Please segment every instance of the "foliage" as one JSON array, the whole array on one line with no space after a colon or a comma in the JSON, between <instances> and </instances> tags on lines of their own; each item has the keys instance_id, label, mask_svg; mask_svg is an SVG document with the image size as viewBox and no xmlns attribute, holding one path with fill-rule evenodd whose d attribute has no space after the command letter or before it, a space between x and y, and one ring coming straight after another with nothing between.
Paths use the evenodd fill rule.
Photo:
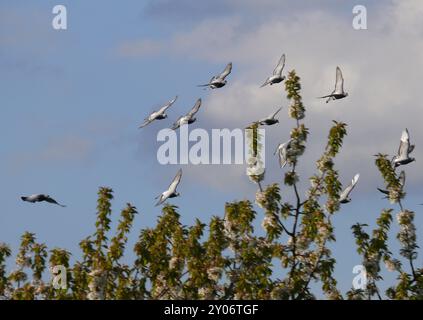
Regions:
<instances>
[{"instance_id":1,"label":"foliage","mask_svg":"<svg viewBox=\"0 0 423 320\"><path fill-rule=\"evenodd\" d=\"M329 131L326 147L316 166L316 173L309 179L310 183L305 194L300 194L298 168L306 147L309 131L304 122L306 111L302 101L300 80L295 71L290 71L285 84L286 94L290 104L288 113L295 123L290 135L291 142L287 158L288 168L281 179L282 184L272 183L263 189L264 171L256 171L262 138L257 123L252 125L248 133L251 144L248 177L259 186L255 199L260 212L256 211L253 202L248 200L226 203L223 217L213 216L207 225L197 219L192 226L181 225L177 206L165 205L155 227L141 230L134 248L135 260L132 265L123 263L128 237L137 213L136 208L129 204L122 210L115 235L111 237L113 191L108 188L100 188L98 195L96 229L93 235L79 242L82 253L81 260L71 263L71 253L58 248L49 251L45 245L37 242L35 235L28 232L23 235L16 259L16 268L8 274L6 270L6 260L12 255L8 245L0 244L0 297L6 299L316 299L310 284L318 283L327 299L370 299L383 296L378 287L382 262L398 273L398 282L385 293L384 297L395 299L421 299L423 295L423 270L414 267L417 255L416 232L413 222L414 213L403 208L401 201L405 196L404 188L386 155L377 155L376 164L385 181L390 201L399 205L397 219L400 229L397 238L401 245L400 256L410 264L407 269L389 250L387 241L393 220L393 210L384 209L377 221L377 227L370 236L365 230L366 225L356 224L351 227L356 240L358 254L362 257L368 280L365 289L352 289L343 297L337 287L337 282L333 275L336 262L328 245L336 239L331 217L340 211L340 193L342 188L335 165L335 158L341 150L347 127L345 123L335 122ZM58 288L50 280L50 273L57 265L65 268L65 282ZM262 219L263 236L257 235L253 226L256 219ZM274 278L275 269L282 270L281 278ZM289 198L290 192L294 201L288 202L281 197Z\"/></svg>"}]
</instances>

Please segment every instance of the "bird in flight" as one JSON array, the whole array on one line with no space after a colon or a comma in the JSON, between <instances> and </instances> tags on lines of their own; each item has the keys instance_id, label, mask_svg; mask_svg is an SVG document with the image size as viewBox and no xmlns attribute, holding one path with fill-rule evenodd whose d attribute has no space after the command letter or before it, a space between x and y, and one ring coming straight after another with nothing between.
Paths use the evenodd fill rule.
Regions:
<instances>
[{"instance_id":1,"label":"bird in flight","mask_svg":"<svg viewBox=\"0 0 423 320\"><path fill-rule=\"evenodd\" d=\"M59 203L48 195L40 194L35 194L33 195L27 196L23 196L20 198L24 201L32 203L41 202L46 202L58 205L62 207L66 207L66 206Z\"/></svg>"},{"instance_id":2,"label":"bird in flight","mask_svg":"<svg viewBox=\"0 0 423 320\"><path fill-rule=\"evenodd\" d=\"M271 85L282 82L285 78L285 76L282 76L282 72L284 68L285 64L285 61L286 57L284 53L280 58L277 65L274 70L273 73L273 75L267 78L265 82L260 86L263 87L267 85Z\"/></svg>"},{"instance_id":3,"label":"bird in flight","mask_svg":"<svg viewBox=\"0 0 423 320\"><path fill-rule=\"evenodd\" d=\"M403 188L405 184L406 176L404 171L401 171L400 175L399 176L399 182L401 189ZM378 188L376 189L387 196L389 196L390 193L389 190L381 189L382 188Z\"/></svg>"},{"instance_id":4,"label":"bird in flight","mask_svg":"<svg viewBox=\"0 0 423 320\"><path fill-rule=\"evenodd\" d=\"M180 195L177 191L176 193L176 189L181 180L182 174L182 169L179 169L179 170L173 180L168 189L165 191L160 195L155 198L155 199L159 199L157 203L156 202L156 206L158 206L160 205L169 198L173 198L178 196Z\"/></svg>"},{"instance_id":5,"label":"bird in flight","mask_svg":"<svg viewBox=\"0 0 423 320\"><path fill-rule=\"evenodd\" d=\"M281 106L278 110L267 117L263 119L258 122L261 125L273 125L280 122L279 121L279 120L275 118L277 114L281 111L282 107Z\"/></svg>"},{"instance_id":6,"label":"bird in flight","mask_svg":"<svg viewBox=\"0 0 423 320\"><path fill-rule=\"evenodd\" d=\"M174 99L168 102L164 105L157 111L152 112L149 116L145 119L143 124L138 127L141 128L142 128L146 126L152 122L156 120L162 120L166 118L167 118L167 114L165 113L169 107L170 108L173 105L176 100L177 100L178 96L177 95Z\"/></svg>"},{"instance_id":7,"label":"bird in flight","mask_svg":"<svg viewBox=\"0 0 423 320\"><path fill-rule=\"evenodd\" d=\"M287 162L287 158L289 150L291 147L292 138L289 141L284 143L280 143L274 153L275 156L277 152L278 154L280 167L283 168L286 166Z\"/></svg>"},{"instance_id":8,"label":"bird in flight","mask_svg":"<svg viewBox=\"0 0 423 320\"><path fill-rule=\"evenodd\" d=\"M356 185L359 179L360 175L358 174L356 174L352 180L350 186L349 184L341 194L339 200L339 202L345 204L345 203L349 203L351 200L349 197L350 194Z\"/></svg>"},{"instance_id":9,"label":"bird in flight","mask_svg":"<svg viewBox=\"0 0 423 320\"><path fill-rule=\"evenodd\" d=\"M397 167L401 165L405 165L415 161L415 158L411 158L409 155L414 151L415 145L411 145L410 142L410 138L409 134L408 129L405 129L402 133L401 140L397 155L393 157L392 163Z\"/></svg>"},{"instance_id":10,"label":"bird in flight","mask_svg":"<svg viewBox=\"0 0 423 320\"><path fill-rule=\"evenodd\" d=\"M195 115L199 110L201 106L202 101L201 98L197 100L193 108L184 116L179 117L177 120L173 125L171 129L174 130L178 129L180 127L185 124L191 124L196 121Z\"/></svg>"},{"instance_id":11,"label":"bird in flight","mask_svg":"<svg viewBox=\"0 0 423 320\"><path fill-rule=\"evenodd\" d=\"M218 75L212 77L208 84L198 85L198 87L208 87L212 89L220 88L226 85L227 82L228 81L224 79L231 73L232 69L232 62L228 63L223 72Z\"/></svg>"},{"instance_id":12,"label":"bird in flight","mask_svg":"<svg viewBox=\"0 0 423 320\"><path fill-rule=\"evenodd\" d=\"M344 91L344 79L340 68L337 65L336 72L336 79L335 88L332 92L331 94L324 96L318 98L327 98L326 103L327 103L332 100L336 100L344 98L348 96L348 93Z\"/></svg>"}]
</instances>

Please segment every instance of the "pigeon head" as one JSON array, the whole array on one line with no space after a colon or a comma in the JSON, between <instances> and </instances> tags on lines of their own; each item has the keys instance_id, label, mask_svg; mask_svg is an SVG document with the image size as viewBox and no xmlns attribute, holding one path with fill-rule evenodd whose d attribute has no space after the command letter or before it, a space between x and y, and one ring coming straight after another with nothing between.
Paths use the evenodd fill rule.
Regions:
<instances>
[{"instance_id":1,"label":"pigeon head","mask_svg":"<svg viewBox=\"0 0 423 320\"><path fill-rule=\"evenodd\" d=\"M23 196L22 195L21 200L26 201L27 199L27 197Z\"/></svg>"}]
</instances>

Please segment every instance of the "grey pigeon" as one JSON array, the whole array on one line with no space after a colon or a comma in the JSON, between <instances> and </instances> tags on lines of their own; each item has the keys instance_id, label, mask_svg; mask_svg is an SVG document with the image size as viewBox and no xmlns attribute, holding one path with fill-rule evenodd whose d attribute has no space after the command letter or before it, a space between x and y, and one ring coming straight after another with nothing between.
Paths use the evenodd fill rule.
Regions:
<instances>
[{"instance_id":1,"label":"grey pigeon","mask_svg":"<svg viewBox=\"0 0 423 320\"><path fill-rule=\"evenodd\" d=\"M288 153L291 146L292 139L288 140L290 141L284 143L280 143L274 153L275 156L277 152L278 154L280 167L283 168L285 167L287 163Z\"/></svg>"},{"instance_id":2,"label":"grey pigeon","mask_svg":"<svg viewBox=\"0 0 423 320\"><path fill-rule=\"evenodd\" d=\"M410 144L410 138L408 130L409 129L405 129L402 134L400 144L397 155L393 157L392 163L397 167L401 165L405 165L415 161L415 158L411 158L409 155L414 151L415 146Z\"/></svg>"},{"instance_id":3,"label":"grey pigeon","mask_svg":"<svg viewBox=\"0 0 423 320\"><path fill-rule=\"evenodd\" d=\"M171 129L174 130L178 129L180 127L185 124L191 124L196 121L195 115L199 110L201 106L202 101L201 98L197 100L193 108L184 116L179 117L177 120L173 125Z\"/></svg>"},{"instance_id":4,"label":"grey pigeon","mask_svg":"<svg viewBox=\"0 0 423 320\"><path fill-rule=\"evenodd\" d=\"M285 64L285 61L286 57L284 53L279 60L278 63L273 72L273 75L267 78L265 82L260 86L263 87L267 85L271 85L282 82L285 78L285 76L282 76L282 72L284 68Z\"/></svg>"},{"instance_id":5,"label":"grey pigeon","mask_svg":"<svg viewBox=\"0 0 423 320\"><path fill-rule=\"evenodd\" d=\"M232 69L232 63L228 63L224 70L221 74L212 77L208 84L199 85L199 87L208 87L212 89L220 88L226 85L227 81L224 79L231 73Z\"/></svg>"},{"instance_id":6,"label":"grey pigeon","mask_svg":"<svg viewBox=\"0 0 423 320\"><path fill-rule=\"evenodd\" d=\"M359 179L360 175L358 174L356 174L352 180L350 186L349 184L341 194L339 200L339 202L345 204L345 203L349 203L351 200L349 197L350 194L356 185Z\"/></svg>"},{"instance_id":7,"label":"grey pigeon","mask_svg":"<svg viewBox=\"0 0 423 320\"><path fill-rule=\"evenodd\" d=\"M142 128L146 126L152 122L156 120L162 120L166 118L167 118L167 114L165 113L169 107L170 108L173 105L176 100L177 100L178 96L177 95L174 99L168 102L164 105L157 111L152 112L144 121L144 123L138 128Z\"/></svg>"},{"instance_id":8,"label":"grey pigeon","mask_svg":"<svg viewBox=\"0 0 423 320\"><path fill-rule=\"evenodd\" d=\"M399 182L401 189L403 188L405 184L406 176L404 171L401 171L400 175L399 176ZM387 196L389 196L390 193L389 190L381 189L382 188L378 188L376 189Z\"/></svg>"},{"instance_id":9,"label":"grey pigeon","mask_svg":"<svg viewBox=\"0 0 423 320\"><path fill-rule=\"evenodd\" d=\"M23 196L20 198L24 201L32 203L41 202L46 202L58 205L62 207L66 207L66 206L59 203L48 195L40 194L35 194L33 195L27 196Z\"/></svg>"},{"instance_id":10,"label":"grey pigeon","mask_svg":"<svg viewBox=\"0 0 423 320\"><path fill-rule=\"evenodd\" d=\"M275 118L278 113L279 113L282 108L282 107L277 110L277 111L265 118L261 120L259 120L259 124L262 125L273 125L280 122L279 121L279 120Z\"/></svg>"},{"instance_id":11,"label":"grey pigeon","mask_svg":"<svg viewBox=\"0 0 423 320\"><path fill-rule=\"evenodd\" d=\"M326 103L327 103L332 100L336 100L344 98L348 96L348 93L344 91L344 79L340 68L338 66L336 69L336 79L335 88L331 94L324 96L318 98L327 98Z\"/></svg>"},{"instance_id":12,"label":"grey pigeon","mask_svg":"<svg viewBox=\"0 0 423 320\"><path fill-rule=\"evenodd\" d=\"M173 180L168 189L165 191L159 196L154 199L159 199L155 206L157 206L161 204L169 198L173 198L178 196L180 195L177 191L176 193L176 189L181 180L182 174L182 169L179 169L179 170Z\"/></svg>"}]
</instances>

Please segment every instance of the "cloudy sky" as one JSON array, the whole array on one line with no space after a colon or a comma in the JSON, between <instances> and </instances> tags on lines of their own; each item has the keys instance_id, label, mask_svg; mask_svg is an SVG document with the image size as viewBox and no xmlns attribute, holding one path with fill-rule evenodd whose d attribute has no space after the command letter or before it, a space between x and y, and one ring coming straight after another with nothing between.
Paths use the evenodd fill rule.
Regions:
<instances>
[{"instance_id":1,"label":"cloudy sky","mask_svg":"<svg viewBox=\"0 0 423 320\"><path fill-rule=\"evenodd\" d=\"M190 108L198 97L203 98L203 107L193 128L240 128L282 106L279 125L266 130L267 163L266 184L281 181L283 174L271 154L278 142L286 140L293 123L287 116L287 102L281 86L259 88L283 52L287 55L286 71L295 69L302 80L304 102L307 109L306 125L311 131L308 149L300 164L303 191L309 186L307 178L313 173L315 161L321 154L332 119L348 123L348 136L336 164L343 182L347 183L356 172L362 173L352 201L335 218L338 241L333 247L338 263L336 271L342 291L349 289L353 277L352 268L359 263L350 229L351 224L358 222L373 224L381 209L390 205L381 200L376 189L382 182L374 165L374 153L396 153L402 129L407 127L416 146L414 154L418 161L407 166L407 207L417 211L417 224L422 225L421 212L423 176L420 165L423 154L420 142L423 133L421 93L423 62L423 3L419 0L353 1L224 0L208 1L182 0L130 0L118 5L116 1L61 1L68 9L68 31L56 31L51 26L55 1L14 1L0 1L0 32L1 178L2 211L0 215L0 240L9 243L16 249L19 237L26 230L37 233L39 239L50 247L59 246L77 252L78 241L93 232L98 186L109 186L115 190L115 213L130 201L140 211L130 240L132 245L141 227L154 225L160 209L154 208L154 197L163 191L179 167L159 165L155 155L160 144L156 140L157 133ZM184 174L180 189L182 196L172 202L180 207L183 223L191 224L197 216L205 221L215 214L223 216L224 201L253 199L256 189L248 180L243 166L201 166L183 166ZM169 119L151 125L141 131L136 128L148 113L176 95L180 97L169 112ZM343 71L349 98L327 104L315 98L332 91L337 64ZM230 60L234 66L227 87L210 92L195 87L223 69ZM36 205L20 202L19 195L46 192L69 206L65 209L42 204ZM358 4L365 5L368 12L368 30L356 30L352 27L353 7ZM285 200L291 197L290 191L283 188ZM386 272L385 277L392 281L392 275Z\"/></svg>"}]
</instances>

